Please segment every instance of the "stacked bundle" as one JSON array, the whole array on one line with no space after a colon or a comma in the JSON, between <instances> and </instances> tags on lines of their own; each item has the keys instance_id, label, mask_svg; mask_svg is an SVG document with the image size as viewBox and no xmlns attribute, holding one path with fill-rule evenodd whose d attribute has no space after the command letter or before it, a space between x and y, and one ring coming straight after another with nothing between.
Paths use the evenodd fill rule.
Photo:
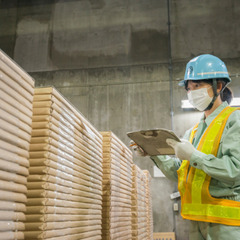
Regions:
<instances>
[{"instance_id":1,"label":"stacked bundle","mask_svg":"<svg viewBox=\"0 0 240 240\"><path fill-rule=\"evenodd\" d=\"M101 239L101 230L102 190L102 137L80 113L74 108L53 88L40 88L35 90L33 102L33 126L30 150L30 164L28 182L27 206L25 239L58 239L67 240L82 239L93 240Z\"/></svg>"},{"instance_id":2,"label":"stacked bundle","mask_svg":"<svg viewBox=\"0 0 240 240\"><path fill-rule=\"evenodd\" d=\"M132 200L132 231L133 235L132 236L132 240L144 240L148 239L147 224L147 215L146 194L147 196L146 183L147 179L146 176L140 168L135 165L133 167L133 179Z\"/></svg>"},{"instance_id":3,"label":"stacked bundle","mask_svg":"<svg viewBox=\"0 0 240 240\"><path fill-rule=\"evenodd\" d=\"M32 110L32 105L34 86L34 82L30 76L28 75L8 57L4 53L0 51L0 239L24 239L23 232L24 228L25 212L26 208L25 204L27 200L26 196L27 190L26 186L28 173L29 161L29 147L31 136Z\"/></svg>"},{"instance_id":4,"label":"stacked bundle","mask_svg":"<svg viewBox=\"0 0 240 240\"><path fill-rule=\"evenodd\" d=\"M132 239L131 222L131 202L132 180L132 153L113 133L109 132L102 132L103 140L103 214L102 235L102 239L107 240L127 240Z\"/></svg>"},{"instance_id":5,"label":"stacked bundle","mask_svg":"<svg viewBox=\"0 0 240 240\"><path fill-rule=\"evenodd\" d=\"M153 220L152 207L152 203L151 186L151 176L148 170L143 170L143 172L146 176L147 180L146 181L146 198L147 216L147 229L148 235L147 240L152 240L153 238Z\"/></svg>"}]
</instances>

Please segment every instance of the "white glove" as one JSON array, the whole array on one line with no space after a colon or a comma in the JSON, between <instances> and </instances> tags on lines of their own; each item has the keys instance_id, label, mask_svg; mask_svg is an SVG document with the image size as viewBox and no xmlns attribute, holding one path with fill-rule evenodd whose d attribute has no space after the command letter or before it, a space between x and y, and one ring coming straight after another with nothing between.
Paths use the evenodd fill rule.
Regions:
<instances>
[{"instance_id":1,"label":"white glove","mask_svg":"<svg viewBox=\"0 0 240 240\"><path fill-rule=\"evenodd\" d=\"M136 156L141 156L143 157L148 155L145 151L132 140L130 142L130 146L129 146L133 151Z\"/></svg>"},{"instance_id":2,"label":"white glove","mask_svg":"<svg viewBox=\"0 0 240 240\"><path fill-rule=\"evenodd\" d=\"M174 149L175 153L175 154L179 159L184 160L190 160L191 156L196 149L194 147L190 142L184 139L181 139L181 142L175 141L177 140L170 139L166 139L166 143Z\"/></svg>"}]
</instances>

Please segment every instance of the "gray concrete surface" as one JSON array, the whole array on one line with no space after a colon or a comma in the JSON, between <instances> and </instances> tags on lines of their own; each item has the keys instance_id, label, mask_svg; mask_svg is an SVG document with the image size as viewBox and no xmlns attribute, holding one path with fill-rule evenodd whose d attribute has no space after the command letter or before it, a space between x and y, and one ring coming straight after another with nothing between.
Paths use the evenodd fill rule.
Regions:
<instances>
[{"instance_id":1,"label":"gray concrete surface","mask_svg":"<svg viewBox=\"0 0 240 240\"><path fill-rule=\"evenodd\" d=\"M123 141L128 144L126 132L138 129L162 127L171 129L171 118L169 60L168 38L167 1L157 0L63 0L54 1L40 0L29 1L25 0L13 1L0 0L0 47L36 79L36 86L54 86L91 121L96 128L101 131L111 130ZM195 111L182 111L181 106L181 99L186 99L186 92L176 84L178 79L183 77L186 62L196 55L204 53L210 53L218 56L224 60L233 76L232 88L235 96L240 97L240 78L234 75L239 74L240 54L240 46L239 42L240 32L239 24L240 2L236 0L215 0L209 1L171 0L171 39L173 82L173 127L176 133L181 137L187 129L197 122L201 114ZM154 225L154 231L176 231L177 240L187 240L188 222L182 219L179 212L173 212L173 202L170 198L170 194L176 191L176 184L164 178L153 178L152 185ZM135 163L143 169L148 169L153 175L153 164L149 158L135 158ZM175 201L180 205L179 199Z\"/></svg>"}]
</instances>

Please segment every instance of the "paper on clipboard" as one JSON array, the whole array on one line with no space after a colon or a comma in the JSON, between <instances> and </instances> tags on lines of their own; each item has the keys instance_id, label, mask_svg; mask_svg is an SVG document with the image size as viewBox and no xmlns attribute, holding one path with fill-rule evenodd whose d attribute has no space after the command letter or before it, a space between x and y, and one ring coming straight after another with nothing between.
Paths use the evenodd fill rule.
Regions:
<instances>
[{"instance_id":1,"label":"paper on clipboard","mask_svg":"<svg viewBox=\"0 0 240 240\"><path fill-rule=\"evenodd\" d=\"M177 137L173 131L161 128L159 129L141 130L139 131L129 132L128 131L127 136L131 139L144 150L147 154L151 156L160 155L174 155L175 153L172 147L171 147L166 143L166 139L170 138L180 142L180 139Z\"/></svg>"}]
</instances>

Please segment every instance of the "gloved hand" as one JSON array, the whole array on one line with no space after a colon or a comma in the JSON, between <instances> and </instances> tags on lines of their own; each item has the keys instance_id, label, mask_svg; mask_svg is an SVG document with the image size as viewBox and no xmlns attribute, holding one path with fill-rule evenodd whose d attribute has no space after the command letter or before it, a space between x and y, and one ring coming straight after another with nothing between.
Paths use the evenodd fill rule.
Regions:
<instances>
[{"instance_id":1,"label":"gloved hand","mask_svg":"<svg viewBox=\"0 0 240 240\"><path fill-rule=\"evenodd\" d=\"M190 160L191 156L196 149L194 147L190 142L184 139L181 139L181 142L175 141L177 140L170 139L166 139L166 143L174 149L175 153L175 154L179 159L184 160Z\"/></svg>"},{"instance_id":2,"label":"gloved hand","mask_svg":"<svg viewBox=\"0 0 240 240\"><path fill-rule=\"evenodd\" d=\"M130 142L130 146L128 146L132 149L136 156L141 156L143 157L148 155L145 151L132 140Z\"/></svg>"}]
</instances>

